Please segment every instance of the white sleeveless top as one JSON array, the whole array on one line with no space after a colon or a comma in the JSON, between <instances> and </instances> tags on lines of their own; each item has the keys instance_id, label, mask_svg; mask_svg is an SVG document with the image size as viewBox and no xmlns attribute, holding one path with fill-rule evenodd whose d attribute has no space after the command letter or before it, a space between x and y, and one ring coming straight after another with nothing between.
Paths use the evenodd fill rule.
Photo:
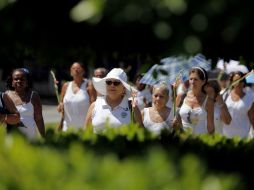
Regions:
<instances>
[{"instance_id":1,"label":"white sleeveless top","mask_svg":"<svg viewBox=\"0 0 254 190\"><path fill-rule=\"evenodd\" d=\"M170 130L170 132L173 128L172 127L172 122L174 117L172 109L170 112L166 120L162 122L153 122L150 117L149 110L149 108L144 108L144 117L143 121L144 127L150 131L151 132L155 134L160 134L160 132L164 129Z\"/></svg>"},{"instance_id":2,"label":"white sleeveless top","mask_svg":"<svg viewBox=\"0 0 254 190\"><path fill-rule=\"evenodd\" d=\"M253 97L250 93L246 93L239 101L233 101L231 97L231 93L228 97L225 102L228 108L230 114L232 118L231 122L229 125L223 124L223 134L228 137L238 136L242 138L247 137L249 137L248 136L250 129L250 123L248 115L248 112L252 105L254 101Z\"/></svg>"},{"instance_id":3,"label":"white sleeveless top","mask_svg":"<svg viewBox=\"0 0 254 190\"><path fill-rule=\"evenodd\" d=\"M207 113L205 107L207 100L207 95L201 107L193 108L193 109L188 105L185 103L186 99L187 98L185 98L181 107L179 113L181 117L183 128L185 130L192 129L192 133L195 134L206 134L208 133L207 126Z\"/></svg>"},{"instance_id":4,"label":"white sleeveless top","mask_svg":"<svg viewBox=\"0 0 254 190\"><path fill-rule=\"evenodd\" d=\"M36 124L34 118L34 107L31 101L34 92L32 91L30 99L31 100L27 103L23 103L20 105L16 105L16 107L18 111L20 114L20 120L24 125L26 127L18 127L18 130L22 132L26 136L30 139L35 139L37 136Z\"/></svg>"},{"instance_id":5,"label":"white sleeveless top","mask_svg":"<svg viewBox=\"0 0 254 190\"><path fill-rule=\"evenodd\" d=\"M105 98L107 97L103 96L98 98L97 98L95 102L93 111L92 116L92 121L93 131L96 133L101 133L105 131L105 125L108 125L109 127L116 128L120 127L122 125L129 124L131 120L131 115L128 103L128 100L125 96L122 101L119 105L112 109L111 108L107 103Z\"/></svg>"},{"instance_id":6,"label":"white sleeveless top","mask_svg":"<svg viewBox=\"0 0 254 190\"><path fill-rule=\"evenodd\" d=\"M63 131L65 131L70 127L81 128L85 125L84 124L88 109L90 105L90 101L88 93L86 88L87 88L88 81L84 80L80 87L79 91L75 94L73 92L72 88L73 82L69 82L63 101L64 107L64 114Z\"/></svg>"}]
</instances>

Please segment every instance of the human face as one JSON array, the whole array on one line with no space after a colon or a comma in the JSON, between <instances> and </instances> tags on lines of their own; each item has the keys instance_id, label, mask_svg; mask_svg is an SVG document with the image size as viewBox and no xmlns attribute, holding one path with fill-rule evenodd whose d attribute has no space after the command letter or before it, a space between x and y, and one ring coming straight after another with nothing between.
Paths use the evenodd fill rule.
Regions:
<instances>
[{"instance_id":1,"label":"human face","mask_svg":"<svg viewBox=\"0 0 254 190\"><path fill-rule=\"evenodd\" d=\"M138 90L141 91L144 89L145 89L145 84L140 83L141 78L139 78L135 81L137 82L135 83Z\"/></svg>"},{"instance_id":2,"label":"human face","mask_svg":"<svg viewBox=\"0 0 254 190\"><path fill-rule=\"evenodd\" d=\"M198 75L197 73L191 73L189 76L189 84L191 89L200 89L200 91L203 85L204 85L205 81L201 80Z\"/></svg>"},{"instance_id":3,"label":"human face","mask_svg":"<svg viewBox=\"0 0 254 190\"><path fill-rule=\"evenodd\" d=\"M106 86L107 94L112 95L123 95L124 93L124 89L125 89L121 82L121 81L114 79L107 79L106 82Z\"/></svg>"},{"instance_id":4,"label":"human face","mask_svg":"<svg viewBox=\"0 0 254 190\"><path fill-rule=\"evenodd\" d=\"M27 87L28 86L26 77L24 73L20 71L15 71L12 75L12 85L15 90L21 91L26 89Z\"/></svg>"},{"instance_id":5,"label":"human face","mask_svg":"<svg viewBox=\"0 0 254 190\"><path fill-rule=\"evenodd\" d=\"M101 78L103 78L105 76L103 72L99 70L96 70L94 73L94 77Z\"/></svg>"},{"instance_id":6,"label":"human face","mask_svg":"<svg viewBox=\"0 0 254 190\"><path fill-rule=\"evenodd\" d=\"M158 108L160 108L165 107L168 101L169 97L165 90L166 89L160 88L154 88L153 91L152 99L153 101L153 105Z\"/></svg>"},{"instance_id":7,"label":"human face","mask_svg":"<svg viewBox=\"0 0 254 190\"><path fill-rule=\"evenodd\" d=\"M70 70L71 76L74 77L83 77L85 71L84 70L80 64L79 63L75 63L71 66Z\"/></svg>"}]
</instances>

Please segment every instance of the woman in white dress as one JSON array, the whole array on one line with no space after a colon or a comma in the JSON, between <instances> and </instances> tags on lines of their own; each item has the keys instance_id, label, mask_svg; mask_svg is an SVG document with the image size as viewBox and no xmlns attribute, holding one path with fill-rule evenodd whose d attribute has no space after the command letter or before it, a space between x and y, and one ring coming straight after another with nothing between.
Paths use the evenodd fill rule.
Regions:
<instances>
[{"instance_id":1,"label":"woman in white dress","mask_svg":"<svg viewBox=\"0 0 254 190\"><path fill-rule=\"evenodd\" d=\"M147 129L151 132L157 135L161 133L162 130L167 130L172 131L172 126L174 117L173 112L173 110L167 106L167 103L169 99L170 93L169 95L170 91L168 87L165 83L160 83L162 84L158 84L153 87L152 98L152 107L145 108L141 111L144 127Z\"/></svg>"},{"instance_id":2,"label":"woman in white dress","mask_svg":"<svg viewBox=\"0 0 254 190\"><path fill-rule=\"evenodd\" d=\"M217 80L209 80L207 83L206 87L205 85L205 90L208 97L214 100L214 117L215 133L223 134L222 133L222 127L223 123L228 124L226 125L230 124L231 120L232 119L230 114L225 103L224 102L222 97L220 94L220 86Z\"/></svg>"},{"instance_id":3,"label":"woman in white dress","mask_svg":"<svg viewBox=\"0 0 254 190\"><path fill-rule=\"evenodd\" d=\"M238 136L242 138L248 137L251 125L254 126L254 101L253 97L250 93L246 93L244 90L246 83L245 79L243 79L233 86L233 88L227 97L226 95L225 98L225 102L232 117L232 120L230 124L224 124L223 127L223 134L228 137L230 138L236 136ZM245 75L241 72L235 72L230 74L230 82L233 83L233 82L238 80Z\"/></svg>"},{"instance_id":4,"label":"woman in white dress","mask_svg":"<svg viewBox=\"0 0 254 190\"><path fill-rule=\"evenodd\" d=\"M182 125L184 130L191 130L192 134L208 134L206 133L212 134L214 131L214 103L212 99L208 98L204 90L204 86L206 85L208 79L207 73L203 68L199 67L193 67L189 72L189 89L181 107L174 126Z\"/></svg>"},{"instance_id":5,"label":"woman in white dress","mask_svg":"<svg viewBox=\"0 0 254 190\"><path fill-rule=\"evenodd\" d=\"M118 68L114 68L108 73L106 77L100 78L93 77L93 84L95 88L98 92L104 96L97 98L95 102L91 104L88 111L84 128L91 124L92 124L94 133L102 133L106 130L106 126L114 128L117 128L127 124L131 123L131 113L133 109L134 114L134 118L136 122L142 125L142 119L141 114L137 106L133 106L128 104L128 99L131 95L131 93L137 91L127 83L127 75L122 69Z\"/></svg>"},{"instance_id":6,"label":"woman in white dress","mask_svg":"<svg viewBox=\"0 0 254 190\"><path fill-rule=\"evenodd\" d=\"M59 126L61 130L66 131L67 131L67 129L71 127L75 129L79 129L83 127L88 109L90 105L94 100L95 102L96 95L92 89L91 84L87 79L84 79L84 75L85 71L84 65L80 62L74 62L71 66L70 71L71 77L72 75L73 80L64 84L61 91L61 102L58 106L57 110L60 112L64 113L63 116L62 124Z\"/></svg>"},{"instance_id":7,"label":"woman in white dress","mask_svg":"<svg viewBox=\"0 0 254 190\"><path fill-rule=\"evenodd\" d=\"M5 92L7 93L14 103L17 109L20 114L20 120L22 123L18 126L18 130L30 139L32 140L37 138L37 129L42 137L46 136L45 135L45 127L43 118L42 113L42 107L40 98L38 93L32 90L32 79L30 73L27 69L23 68L19 68L14 70L7 80L7 87L9 90ZM8 126L7 130L14 126Z\"/></svg>"}]
</instances>

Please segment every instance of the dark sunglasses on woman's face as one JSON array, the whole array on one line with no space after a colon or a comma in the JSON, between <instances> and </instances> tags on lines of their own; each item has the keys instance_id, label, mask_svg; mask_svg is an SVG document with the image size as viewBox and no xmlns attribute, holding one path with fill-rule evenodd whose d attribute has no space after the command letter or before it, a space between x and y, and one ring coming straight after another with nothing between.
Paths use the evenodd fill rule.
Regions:
<instances>
[{"instance_id":1,"label":"dark sunglasses on woman's face","mask_svg":"<svg viewBox=\"0 0 254 190\"><path fill-rule=\"evenodd\" d=\"M116 86L120 85L121 82L119 81L106 81L106 84L110 86L110 85L114 84L112 85Z\"/></svg>"}]
</instances>

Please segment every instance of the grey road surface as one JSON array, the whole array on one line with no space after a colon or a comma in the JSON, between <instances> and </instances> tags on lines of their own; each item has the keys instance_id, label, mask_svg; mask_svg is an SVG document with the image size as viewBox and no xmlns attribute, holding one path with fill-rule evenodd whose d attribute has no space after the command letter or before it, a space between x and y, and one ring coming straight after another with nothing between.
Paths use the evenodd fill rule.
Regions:
<instances>
[{"instance_id":1,"label":"grey road surface","mask_svg":"<svg viewBox=\"0 0 254 190\"><path fill-rule=\"evenodd\" d=\"M59 122L61 118L61 114L57 112L56 107L58 106L54 105L42 105L43 116L45 124L50 123L57 123Z\"/></svg>"}]
</instances>

